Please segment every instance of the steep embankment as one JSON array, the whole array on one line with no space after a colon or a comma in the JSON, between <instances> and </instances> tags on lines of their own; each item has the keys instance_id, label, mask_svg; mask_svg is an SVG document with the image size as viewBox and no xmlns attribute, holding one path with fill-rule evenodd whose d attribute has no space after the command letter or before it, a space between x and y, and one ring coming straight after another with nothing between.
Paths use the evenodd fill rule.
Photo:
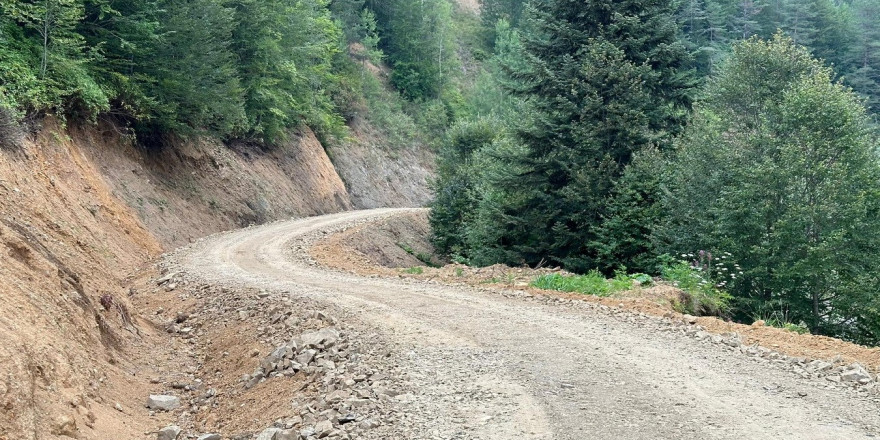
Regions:
<instances>
[{"instance_id":1,"label":"steep embankment","mask_svg":"<svg viewBox=\"0 0 880 440\"><path fill-rule=\"evenodd\" d=\"M143 281L154 274L141 272L162 252L214 232L284 218L342 211L363 204L404 200L395 204L418 203L426 199L425 175L419 184L390 186L380 183L369 170L348 173L348 182L359 196L351 198L332 162L310 130L269 151L245 144L224 145L208 140L175 143L156 152L138 147L111 125L66 128L49 119L35 135L27 137L17 146L0 150L0 287L3 297L0 308L0 440L66 438L140 438L158 424L142 407L144 398L154 386L142 364L145 347L169 346L166 333L147 316L157 310L136 310L128 298L156 295ZM368 143L335 150L335 158L352 169L373 153ZM413 164L381 152L366 166L400 171Z\"/></svg>"},{"instance_id":2,"label":"steep embankment","mask_svg":"<svg viewBox=\"0 0 880 440\"><path fill-rule=\"evenodd\" d=\"M253 145L234 143L228 146L210 139L187 142L176 142L158 151L145 150L124 139L110 126L73 130L73 138L86 155L99 166L99 170L116 195L135 211L147 227L166 248L172 248L211 233L293 216L307 216L350 209L352 204L345 188L323 148L312 132L307 130L271 150L265 150Z\"/></svg>"},{"instance_id":3,"label":"steep embankment","mask_svg":"<svg viewBox=\"0 0 880 440\"><path fill-rule=\"evenodd\" d=\"M114 410L112 397L138 386L126 371L125 340L136 337L138 331L128 304L126 278L131 271L158 255L162 247L127 206L114 196L93 162L57 125L49 123L33 141L26 141L17 149L0 151L0 287L3 299L0 303L0 432L0 439L43 438L89 432L120 432L120 438L132 438L141 426Z\"/></svg>"}]
</instances>

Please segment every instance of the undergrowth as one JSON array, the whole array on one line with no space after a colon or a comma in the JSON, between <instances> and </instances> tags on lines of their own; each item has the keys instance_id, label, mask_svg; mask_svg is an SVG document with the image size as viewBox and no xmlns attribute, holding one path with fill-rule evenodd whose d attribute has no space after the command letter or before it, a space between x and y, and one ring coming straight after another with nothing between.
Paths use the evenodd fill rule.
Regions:
<instances>
[{"instance_id":1,"label":"undergrowth","mask_svg":"<svg viewBox=\"0 0 880 440\"><path fill-rule=\"evenodd\" d=\"M539 276L530 285L541 289L572 292L603 297L610 296L617 292L632 289L636 283L643 285L651 282L650 276L643 274L628 275L624 273L620 273L611 279L606 279L599 271L594 270L584 275L571 275L551 274Z\"/></svg>"},{"instance_id":2,"label":"undergrowth","mask_svg":"<svg viewBox=\"0 0 880 440\"><path fill-rule=\"evenodd\" d=\"M730 310L731 295L718 287L703 271L687 262L681 261L665 266L662 270L662 278L681 290L679 297L673 301L673 307L677 312L701 316L726 316Z\"/></svg>"}]
</instances>

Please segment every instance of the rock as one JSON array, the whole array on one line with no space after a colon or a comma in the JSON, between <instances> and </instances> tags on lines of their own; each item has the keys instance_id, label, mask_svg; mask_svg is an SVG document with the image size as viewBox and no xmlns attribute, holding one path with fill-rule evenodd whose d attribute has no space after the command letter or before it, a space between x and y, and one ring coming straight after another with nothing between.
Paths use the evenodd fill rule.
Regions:
<instances>
[{"instance_id":1,"label":"rock","mask_svg":"<svg viewBox=\"0 0 880 440\"><path fill-rule=\"evenodd\" d=\"M300 440L300 434L293 430L282 430L275 435L274 440Z\"/></svg>"},{"instance_id":2,"label":"rock","mask_svg":"<svg viewBox=\"0 0 880 440\"><path fill-rule=\"evenodd\" d=\"M52 434L59 436L64 436L74 438L78 438L78 428L75 419L66 415L62 415L56 419L52 429Z\"/></svg>"},{"instance_id":3,"label":"rock","mask_svg":"<svg viewBox=\"0 0 880 440\"><path fill-rule=\"evenodd\" d=\"M150 395L145 406L148 408L166 411L171 411L181 406L180 400L178 397L169 395Z\"/></svg>"},{"instance_id":4,"label":"rock","mask_svg":"<svg viewBox=\"0 0 880 440\"><path fill-rule=\"evenodd\" d=\"M360 427L363 429L372 429L376 428L380 426L379 422L373 419L368 419L361 422L360 423Z\"/></svg>"},{"instance_id":5,"label":"rock","mask_svg":"<svg viewBox=\"0 0 880 440\"><path fill-rule=\"evenodd\" d=\"M342 425L353 422L357 419L356 415L352 414L347 415L339 418L338 421L339 424Z\"/></svg>"},{"instance_id":6,"label":"rock","mask_svg":"<svg viewBox=\"0 0 880 440\"><path fill-rule=\"evenodd\" d=\"M166 283L170 281L179 274L177 273L179 272L172 272L158 279L156 282L157 285L161 285Z\"/></svg>"},{"instance_id":7,"label":"rock","mask_svg":"<svg viewBox=\"0 0 880 440\"><path fill-rule=\"evenodd\" d=\"M115 409L120 412L124 412L124 409L118 402L114 404L114 409Z\"/></svg>"},{"instance_id":8,"label":"rock","mask_svg":"<svg viewBox=\"0 0 880 440\"><path fill-rule=\"evenodd\" d=\"M868 383L873 379L869 373L859 364L856 363L849 366L847 370L841 374L841 380L845 382L860 382L866 379Z\"/></svg>"},{"instance_id":9,"label":"rock","mask_svg":"<svg viewBox=\"0 0 880 440\"><path fill-rule=\"evenodd\" d=\"M309 349L302 352L295 358L296 362L304 366L306 366L313 360L315 355L316 355L317 351L312 349Z\"/></svg>"},{"instance_id":10,"label":"rock","mask_svg":"<svg viewBox=\"0 0 880 440\"><path fill-rule=\"evenodd\" d=\"M685 322L692 325L697 323L697 318L694 316L688 314L684 314L682 318L684 322Z\"/></svg>"},{"instance_id":11,"label":"rock","mask_svg":"<svg viewBox=\"0 0 880 440\"><path fill-rule=\"evenodd\" d=\"M271 427L266 429L256 436L256 440L277 440L277 435L283 431L279 428Z\"/></svg>"},{"instance_id":12,"label":"rock","mask_svg":"<svg viewBox=\"0 0 880 440\"><path fill-rule=\"evenodd\" d=\"M724 337L722 341L725 345L736 348L740 347L743 344L738 334L731 334Z\"/></svg>"},{"instance_id":13,"label":"rock","mask_svg":"<svg viewBox=\"0 0 880 440\"><path fill-rule=\"evenodd\" d=\"M322 344L326 347L334 345L339 338L339 333L334 329L328 327L315 332L305 333L300 336L304 347L317 347Z\"/></svg>"},{"instance_id":14,"label":"rock","mask_svg":"<svg viewBox=\"0 0 880 440\"><path fill-rule=\"evenodd\" d=\"M349 398L351 394L347 391L343 390L337 390L328 394L325 398L326 401L331 404L340 402Z\"/></svg>"},{"instance_id":15,"label":"rock","mask_svg":"<svg viewBox=\"0 0 880 440\"><path fill-rule=\"evenodd\" d=\"M315 427L315 434L318 438L322 438L326 437L334 430L332 422L325 420L318 423Z\"/></svg>"},{"instance_id":16,"label":"rock","mask_svg":"<svg viewBox=\"0 0 880 440\"><path fill-rule=\"evenodd\" d=\"M303 439L307 439L315 435L315 430L312 428L306 428L300 431L300 437Z\"/></svg>"},{"instance_id":17,"label":"rock","mask_svg":"<svg viewBox=\"0 0 880 440\"><path fill-rule=\"evenodd\" d=\"M209 434L204 434L198 437L197 440L221 440L222 438L220 434L212 433L207 433Z\"/></svg>"},{"instance_id":18,"label":"rock","mask_svg":"<svg viewBox=\"0 0 880 440\"><path fill-rule=\"evenodd\" d=\"M170 425L158 431L157 436L157 440L176 440L181 432L181 427L174 425Z\"/></svg>"},{"instance_id":19,"label":"rock","mask_svg":"<svg viewBox=\"0 0 880 440\"><path fill-rule=\"evenodd\" d=\"M830 363L819 360L814 360L808 364L808 369L814 372L824 372L831 369L834 366Z\"/></svg>"}]
</instances>

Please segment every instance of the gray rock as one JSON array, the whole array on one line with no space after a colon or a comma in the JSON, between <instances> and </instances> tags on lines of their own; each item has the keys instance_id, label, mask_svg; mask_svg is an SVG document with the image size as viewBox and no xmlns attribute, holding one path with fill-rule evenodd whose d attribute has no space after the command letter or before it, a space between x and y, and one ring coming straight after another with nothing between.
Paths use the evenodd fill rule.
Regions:
<instances>
[{"instance_id":1,"label":"gray rock","mask_svg":"<svg viewBox=\"0 0 880 440\"><path fill-rule=\"evenodd\" d=\"M277 435L282 431L280 428L270 427L261 432L256 438L256 440L277 440Z\"/></svg>"},{"instance_id":2,"label":"gray rock","mask_svg":"<svg viewBox=\"0 0 880 440\"><path fill-rule=\"evenodd\" d=\"M315 432L314 428L305 428L300 431L300 436L302 439L306 439L310 437L314 436Z\"/></svg>"},{"instance_id":3,"label":"gray rock","mask_svg":"<svg viewBox=\"0 0 880 440\"><path fill-rule=\"evenodd\" d=\"M326 437L334 430L332 422L325 420L318 423L315 427L315 434L318 438L322 438Z\"/></svg>"},{"instance_id":4,"label":"gray rock","mask_svg":"<svg viewBox=\"0 0 880 440\"><path fill-rule=\"evenodd\" d=\"M301 334L301 338L304 347L317 347L322 344L326 347L329 347L335 344L338 340L340 335L335 329L329 327L313 332Z\"/></svg>"},{"instance_id":5,"label":"gray rock","mask_svg":"<svg viewBox=\"0 0 880 440\"><path fill-rule=\"evenodd\" d=\"M841 374L841 380L845 382L861 382L866 379L869 383L872 379L871 375L859 364L851 364L846 371Z\"/></svg>"},{"instance_id":6,"label":"gray rock","mask_svg":"<svg viewBox=\"0 0 880 440\"><path fill-rule=\"evenodd\" d=\"M312 349L308 349L300 353L295 359L297 363L306 366L313 360L315 355L316 355L317 351Z\"/></svg>"},{"instance_id":7,"label":"gray rock","mask_svg":"<svg viewBox=\"0 0 880 440\"><path fill-rule=\"evenodd\" d=\"M171 411L181 406L180 400L178 397L169 395L150 395L146 404L147 408L166 411Z\"/></svg>"},{"instance_id":8,"label":"gray rock","mask_svg":"<svg viewBox=\"0 0 880 440\"><path fill-rule=\"evenodd\" d=\"M366 419L359 424L362 429L372 429L376 428L380 426L379 422L373 419Z\"/></svg>"},{"instance_id":9,"label":"gray rock","mask_svg":"<svg viewBox=\"0 0 880 440\"><path fill-rule=\"evenodd\" d=\"M274 440L300 440L300 434L293 430L282 430L275 435Z\"/></svg>"},{"instance_id":10,"label":"gray rock","mask_svg":"<svg viewBox=\"0 0 880 440\"><path fill-rule=\"evenodd\" d=\"M158 431L157 436L157 440L176 440L181 432L181 428L175 425L170 425Z\"/></svg>"},{"instance_id":11,"label":"gray rock","mask_svg":"<svg viewBox=\"0 0 880 440\"><path fill-rule=\"evenodd\" d=\"M197 440L220 440L222 439L221 435L214 433L207 433L209 434L204 434L198 437Z\"/></svg>"},{"instance_id":12,"label":"gray rock","mask_svg":"<svg viewBox=\"0 0 880 440\"><path fill-rule=\"evenodd\" d=\"M808 369L814 372L824 372L831 369L833 366L831 363L820 360L814 360L808 364Z\"/></svg>"}]
</instances>

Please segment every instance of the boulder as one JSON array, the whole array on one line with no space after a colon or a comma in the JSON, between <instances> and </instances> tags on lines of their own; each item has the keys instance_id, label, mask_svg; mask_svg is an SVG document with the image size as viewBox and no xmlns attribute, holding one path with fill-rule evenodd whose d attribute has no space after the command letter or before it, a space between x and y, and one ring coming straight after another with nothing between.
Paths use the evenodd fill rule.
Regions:
<instances>
[{"instance_id":1,"label":"boulder","mask_svg":"<svg viewBox=\"0 0 880 440\"><path fill-rule=\"evenodd\" d=\"M150 395L146 404L147 408L165 411L171 411L180 407L181 405L179 397L168 395Z\"/></svg>"}]
</instances>

